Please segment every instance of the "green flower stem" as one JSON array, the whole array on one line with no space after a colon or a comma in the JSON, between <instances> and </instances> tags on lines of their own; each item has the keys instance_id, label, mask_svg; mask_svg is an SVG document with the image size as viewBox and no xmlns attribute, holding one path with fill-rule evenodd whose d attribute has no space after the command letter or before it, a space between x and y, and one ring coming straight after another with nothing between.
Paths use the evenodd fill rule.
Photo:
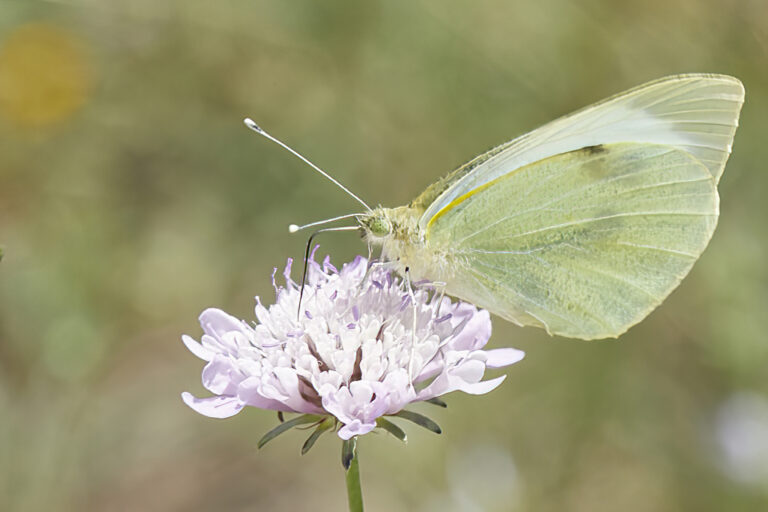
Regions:
<instances>
[{"instance_id":1,"label":"green flower stem","mask_svg":"<svg viewBox=\"0 0 768 512\"><path fill-rule=\"evenodd\" d=\"M343 452L351 453L351 459L346 470L346 483L349 507L349 512L363 512L363 503L359 469L359 463L356 444L356 437L344 442Z\"/></svg>"}]
</instances>

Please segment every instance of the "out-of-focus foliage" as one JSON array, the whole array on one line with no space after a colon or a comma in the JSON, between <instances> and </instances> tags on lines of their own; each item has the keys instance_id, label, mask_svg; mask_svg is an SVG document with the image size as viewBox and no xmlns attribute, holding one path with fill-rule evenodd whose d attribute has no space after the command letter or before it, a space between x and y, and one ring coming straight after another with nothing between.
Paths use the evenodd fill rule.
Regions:
<instances>
[{"instance_id":1,"label":"out-of-focus foliage","mask_svg":"<svg viewBox=\"0 0 768 512\"><path fill-rule=\"evenodd\" d=\"M768 172L768 12L764 0L532 1L383 0L379 1L191 0L4 0L0 10L0 306L0 510L76 510L81 511L340 510L345 502L338 441L326 436L306 457L298 456L304 436L292 432L258 452L255 443L278 420L256 409L224 422L200 417L181 404L182 389L204 394L199 383L200 363L181 346L180 333L198 336L197 313L215 305L247 318L255 295L271 297L270 268L302 254L305 237L288 234L285 226L355 211L356 204L279 148L250 133L240 122L247 115L312 158L371 203L405 203L438 176L489 147L603 97L662 75L694 71L729 73L743 79L747 97L732 156L721 183L721 221L709 248L679 290L656 312L618 341L586 342L552 339L542 332L496 321L491 345L521 347L529 354L500 389L485 397L450 396L448 410L430 410L446 432L440 437L411 428L408 447L384 436L367 436L360 444L364 491L369 510L702 511L768 510L768 341L764 330L768 308ZM353 235L336 233L319 240L338 264L365 249Z\"/></svg>"}]
</instances>

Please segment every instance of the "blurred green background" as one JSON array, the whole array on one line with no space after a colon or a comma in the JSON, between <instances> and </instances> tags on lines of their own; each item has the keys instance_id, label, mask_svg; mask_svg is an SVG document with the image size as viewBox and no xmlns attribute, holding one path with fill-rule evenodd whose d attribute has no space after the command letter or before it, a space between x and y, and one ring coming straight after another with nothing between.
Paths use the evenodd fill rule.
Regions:
<instances>
[{"instance_id":1,"label":"blurred green background","mask_svg":"<svg viewBox=\"0 0 768 512\"><path fill-rule=\"evenodd\" d=\"M248 115L322 166L368 201L393 206L407 202L437 177L488 148L603 97L667 74L697 71L733 74L748 90L733 154L721 183L721 220L712 242L685 282L656 312L618 341L584 342L555 339L538 330L517 328L497 319L491 345L523 348L528 358L508 370L505 385L487 396L450 395L448 410L426 409L445 429L441 437L410 427L407 447L390 437L370 435L361 441L361 465L367 510L486 511L768 511L768 270L767 132L768 106L768 9L764 0L532 1L389 0L385 1L147 0L4 0L0 5L0 242L6 255L0 266L0 510L106 511L344 510L345 500L338 440L325 436L308 456L298 456L305 434L289 433L257 452L256 440L277 422L274 414L252 409L226 421L207 419L184 407L178 394L185 389L202 396L201 363L181 345L180 334L200 335L197 314L212 305L251 319L254 294L271 301L270 269L302 254L305 236L288 234L285 226L356 211L354 202L281 149L247 131L241 119ZM366 249L353 234L333 234L319 241L339 264Z\"/></svg>"}]
</instances>

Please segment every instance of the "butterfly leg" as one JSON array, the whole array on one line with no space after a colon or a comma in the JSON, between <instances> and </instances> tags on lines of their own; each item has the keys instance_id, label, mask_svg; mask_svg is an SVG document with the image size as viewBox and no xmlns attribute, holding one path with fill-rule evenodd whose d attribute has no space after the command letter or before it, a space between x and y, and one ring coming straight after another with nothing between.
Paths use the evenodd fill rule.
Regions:
<instances>
[{"instance_id":1,"label":"butterfly leg","mask_svg":"<svg viewBox=\"0 0 768 512\"><path fill-rule=\"evenodd\" d=\"M405 267L405 284L411 302L412 314L412 334L411 347L408 368L409 377L412 387L414 378L413 371L413 361L415 356L416 342L417 314L417 309L415 295L412 284L412 281L409 267Z\"/></svg>"},{"instance_id":2,"label":"butterfly leg","mask_svg":"<svg viewBox=\"0 0 768 512\"><path fill-rule=\"evenodd\" d=\"M445 290L447 286L447 282L437 281L428 283L423 286L425 287L429 287L435 290L435 291L439 290L439 295L437 301L437 308L434 316L435 319L440 318L441 307L445 297Z\"/></svg>"},{"instance_id":3,"label":"butterfly leg","mask_svg":"<svg viewBox=\"0 0 768 512\"><path fill-rule=\"evenodd\" d=\"M369 256L366 271L363 277L360 281L354 296L354 300L350 301L350 305L356 303L363 291L366 283L375 270L380 269L393 269L394 267L393 263L388 261L371 261L371 250L369 246Z\"/></svg>"},{"instance_id":4,"label":"butterfly leg","mask_svg":"<svg viewBox=\"0 0 768 512\"><path fill-rule=\"evenodd\" d=\"M368 252L367 267L366 272L361 282L361 287L370 276L373 271L378 268L391 269L395 268L394 262L388 261L377 260L373 260L373 246L369 244L368 247Z\"/></svg>"},{"instance_id":5,"label":"butterfly leg","mask_svg":"<svg viewBox=\"0 0 768 512\"><path fill-rule=\"evenodd\" d=\"M358 290L358 296L364 285L374 271L378 269L388 269L390 270L395 268L392 262L386 261L376 261L372 262L369 262L366 272L360 282Z\"/></svg>"},{"instance_id":6,"label":"butterfly leg","mask_svg":"<svg viewBox=\"0 0 768 512\"><path fill-rule=\"evenodd\" d=\"M438 308L436 314L436 315L439 319L440 316L440 310L445 297L445 293L447 284L448 283L442 282L440 284L440 295L438 303Z\"/></svg>"}]
</instances>

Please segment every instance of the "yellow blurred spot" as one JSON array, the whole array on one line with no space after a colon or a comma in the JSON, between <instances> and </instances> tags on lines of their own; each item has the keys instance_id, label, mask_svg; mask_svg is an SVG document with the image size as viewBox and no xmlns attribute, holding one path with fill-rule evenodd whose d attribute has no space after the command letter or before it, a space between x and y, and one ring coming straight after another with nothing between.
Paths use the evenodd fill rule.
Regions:
<instances>
[{"instance_id":1,"label":"yellow blurred spot","mask_svg":"<svg viewBox=\"0 0 768 512\"><path fill-rule=\"evenodd\" d=\"M45 126L64 119L69 116L85 102L91 83L90 69L80 40L72 34L60 28L44 23L35 23L20 26L9 34L0 46L0 113L16 124L33 127Z\"/></svg>"}]
</instances>

